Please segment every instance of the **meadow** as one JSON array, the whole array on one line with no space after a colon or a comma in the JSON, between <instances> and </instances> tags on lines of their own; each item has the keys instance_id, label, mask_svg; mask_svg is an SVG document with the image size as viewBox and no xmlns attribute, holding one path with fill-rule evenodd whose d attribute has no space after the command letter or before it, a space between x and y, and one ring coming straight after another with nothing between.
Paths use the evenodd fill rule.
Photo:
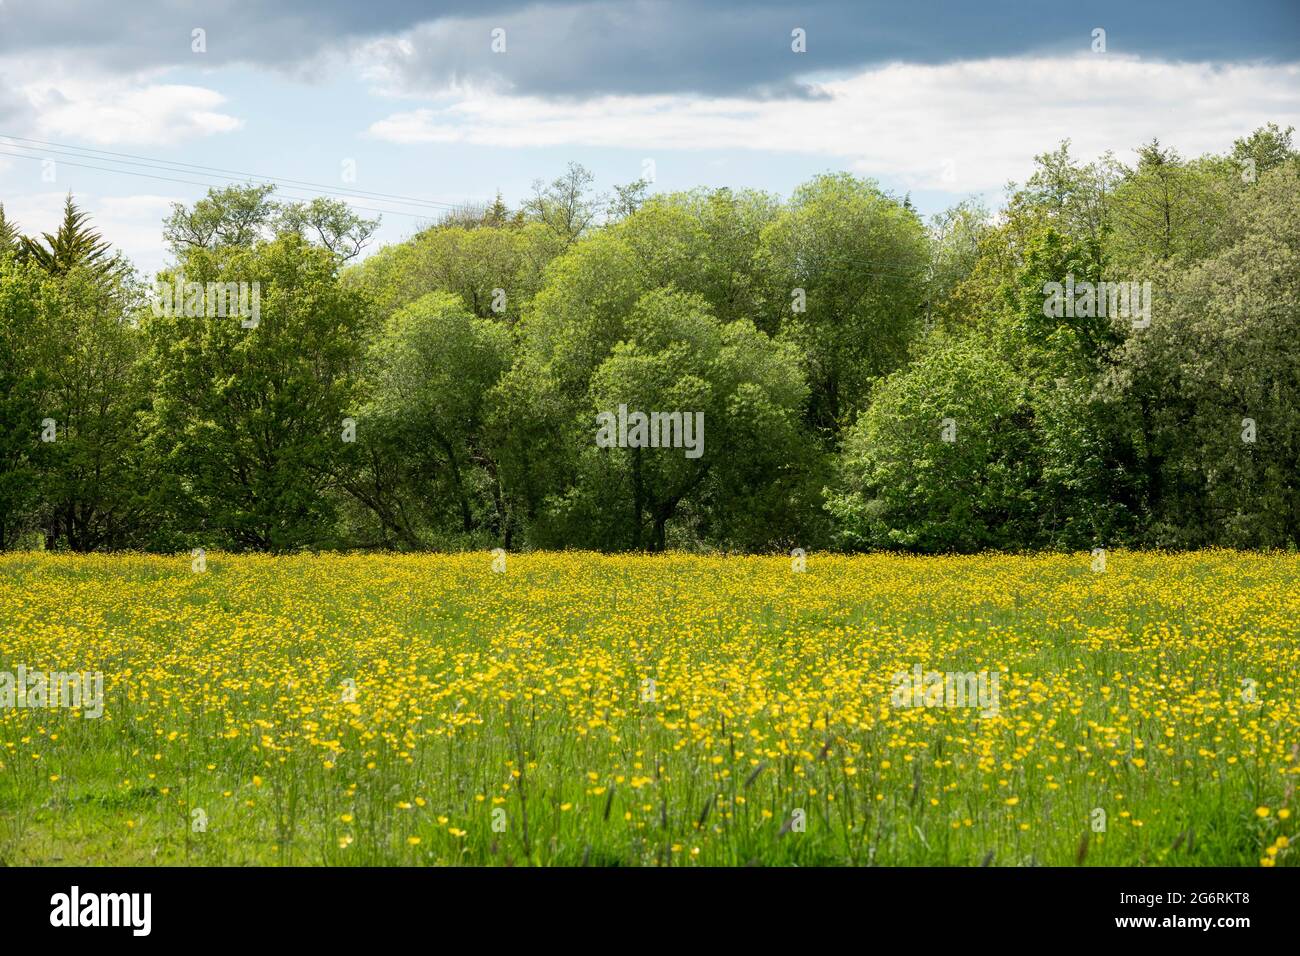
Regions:
<instances>
[{"instance_id":1,"label":"meadow","mask_svg":"<svg viewBox=\"0 0 1300 956\"><path fill-rule=\"evenodd\" d=\"M0 554L0 670L103 672L103 716L91 719L75 708L0 708L0 864L615 865L1295 865L1300 731L1300 555L1215 551L1175 554L1118 551L1099 569L1090 554L946 557L809 555L804 569L790 557L604 556L592 553L245 556L209 554L200 572L187 556ZM896 674L923 671L998 674L996 707L899 706Z\"/></svg>"}]
</instances>

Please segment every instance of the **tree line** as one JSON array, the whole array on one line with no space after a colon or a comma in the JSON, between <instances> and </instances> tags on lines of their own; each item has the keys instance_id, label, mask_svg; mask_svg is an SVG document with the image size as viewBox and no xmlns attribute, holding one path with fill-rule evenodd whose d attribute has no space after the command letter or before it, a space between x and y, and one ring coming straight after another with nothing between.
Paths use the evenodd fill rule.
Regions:
<instances>
[{"instance_id":1,"label":"tree line","mask_svg":"<svg viewBox=\"0 0 1300 956\"><path fill-rule=\"evenodd\" d=\"M799 547L933 552L1111 546L1294 548L1300 536L1300 161L1289 130L1268 124L1221 154L1187 158L1153 140L1127 165L1111 155L1081 163L1065 144L1036 158L1033 174L994 212L968 200L926 223L909 200L845 172L816 176L785 199L759 191L718 189L649 195L643 182L597 196L589 173L576 164L520 204L465 207L362 260L376 225L334 199L280 203L269 185L234 185L173 209L163 226L171 264L149 283L101 238L70 195L57 232L28 237L0 211L0 548L186 550L565 548L771 552ZM707 439L698 458L670 448L596 440L598 416L620 408L697 415ZM1099 282L1146 285L1150 307L1142 322L1105 305ZM212 290L253 289L258 314L216 307ZM1049 307L1052 285L1071 289L1069 308Z\"/></svg>"}]
</instances>

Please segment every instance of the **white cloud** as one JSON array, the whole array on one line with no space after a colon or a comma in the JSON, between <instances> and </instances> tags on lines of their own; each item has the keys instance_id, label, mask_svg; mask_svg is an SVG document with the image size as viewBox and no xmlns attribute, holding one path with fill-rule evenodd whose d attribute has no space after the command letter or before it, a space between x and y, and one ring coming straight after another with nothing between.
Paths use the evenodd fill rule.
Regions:
<instances>
[{"instance_id":1,"label":"white cloud","mask_svg":"<svg viewBox=\"0 0 1300 956\"><path fill-rule=\"evenodd\" d=\"M125 73L106 72L73 58L63 59L11 55L0 57L0 119L6 132L99 145L122 144L149 145L170 144L236 130L243 125L242 120L223 109L227 99L218 91L202 86L165 82L166 69L142 70Z\"/></svg>"},{"instance_id":2,"label":"white cloud","mask_svg":"<svg viewBox=\"0 0 1300 956\"><path fill-rule=\"evenodd\" d=\"M242 121L220 110L225 98L207 87L164 83L158 70L122 76L102 74L82 68L70 71L48 63L38 70L34 61L13 57L0 58L0 116L5 134L82 146L145 145L182 145L191 140L240 128ZM29 235L55 230L59 222L69 179L85 180L65 174L61 165L74 168L116 165L110 157L72 156L22 140L0 138L0 174L5 186L5 211ZM162 266L165 256L159 242L160 223L169 211L172 199L160 195L98 196L82 188L75 197L80 207L92 213L93 226L116 247L122 249L147 274ZM29 183L38 190L24 194L20 190ZM10 82L14 77L32 78L20 83ZM53 181L41 178L49 172Z\"/></svg>"},{"instance_id":3,"label":"white cloud","mask_svg":"<svg viewBox=\"0 0 1300 956\"><path fill-rule=\"evenodd\" d=\"M574 146L635 148L641 150L746 149L826 155L852 164L859 172L897 178L909 187L960 192L991 189L1028 173L1033 156L1069 137L1077 155L1091 158L1110 148L1130 148L1156 137L1190 155L1219 150L1267 120L1300 125L1300 65L1177 63L1108 55L1085 54L1074 58L1021 57L979 60L937 65L893 64L817 84L824 99L747 100L679 95L613 96L574 102L510 95L488 89L462 89L435 107L397 113L370 126L370 136L396 143L468 143L503 147Z\"/></svg>"},{"instance_id":4,"label":"white cloud","mask_svg":"<svg viewBox=\"0 0 1300 956\"><path fill-rule=\"evenodd\" d=\"M20 88L35 110L35 125L38 135L104 145L121 143L154 144L171 143L238 129L243 121L219 110L226 98L214 90L190 85L150 83L139 85L131 81L75 80L56 83L30 83Z\"/></svg>"}]
</instances>

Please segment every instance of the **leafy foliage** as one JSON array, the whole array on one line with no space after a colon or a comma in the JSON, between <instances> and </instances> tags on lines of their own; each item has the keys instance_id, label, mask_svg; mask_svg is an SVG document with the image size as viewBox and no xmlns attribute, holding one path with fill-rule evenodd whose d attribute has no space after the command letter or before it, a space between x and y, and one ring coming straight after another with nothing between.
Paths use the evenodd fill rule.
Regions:
<instances>
[{"instance_id":1,"label":"leafy foliage","mask_svg":"<svg viewBox=\"0 0 1300 956\"><path fill-rule=\"evenodd\" d=\"M355 265L376 226L338 201L279 202L270 186L234 185L172 210L163 231L174 258L151 299L69 196L58 231L33 240L0 214L0 548L214 547L280 550L327 547L768 550L829 547L956 551L1120 545L1286 547L1300 545L1300 328L1300 181L1292 131L1271 124L1235 141L1230 153L1186 159L1153 139L1129 166L1110 153L1082 163L1065 143L1043 155L996 216L968 201L923 224L908 200L844 172L814 177L786 201L758 191L719 189L653 195L643 180L597 196L591 174L575 163L512 210L501 200L465 207ZM703 449L598 440L602 412L702 419ZM1107 295L1051 302L1049 291L1121 282L1138 287L1143 319L1097 306ZM214 295L251 285L258 289L260 321L206 307Z\"/></svg>"}]
</instances>

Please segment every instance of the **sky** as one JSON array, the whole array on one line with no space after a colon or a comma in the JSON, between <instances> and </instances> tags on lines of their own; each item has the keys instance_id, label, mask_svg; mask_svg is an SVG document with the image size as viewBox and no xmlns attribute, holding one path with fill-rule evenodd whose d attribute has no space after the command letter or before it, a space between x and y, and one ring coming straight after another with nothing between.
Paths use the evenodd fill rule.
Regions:
<instances>
[{"instance_id":1,"label":"sky","mask_svg":"<svg viewBox=\"0 0 1300 956\"><path fill-rule=\"evenodd\" d=\"M645 177L655 192L704 187L759 188L783 195L819 172L844 169L874 179L930 215L973 195L996 207L1009 181L1024 181L1036 156L1066 139L1085 161L1111 148L1122 161L1154 137L1188 155L1220 151L1267 121L1300 127L1300 0L1032 2L914 0L792 3L656 0L416 2L412 0L139 0L91 3L74 0L0 0L0 203L25 233L52 230L69 189L103 234L149 275L167 262L160 226L171 206L250 175L281 180L281 199L348 194L365 216L384 210L374 247L402 240L451 205L503 196L512 206L575 160L591 170L601 191Z\"/></svg>"}]
</instances>

